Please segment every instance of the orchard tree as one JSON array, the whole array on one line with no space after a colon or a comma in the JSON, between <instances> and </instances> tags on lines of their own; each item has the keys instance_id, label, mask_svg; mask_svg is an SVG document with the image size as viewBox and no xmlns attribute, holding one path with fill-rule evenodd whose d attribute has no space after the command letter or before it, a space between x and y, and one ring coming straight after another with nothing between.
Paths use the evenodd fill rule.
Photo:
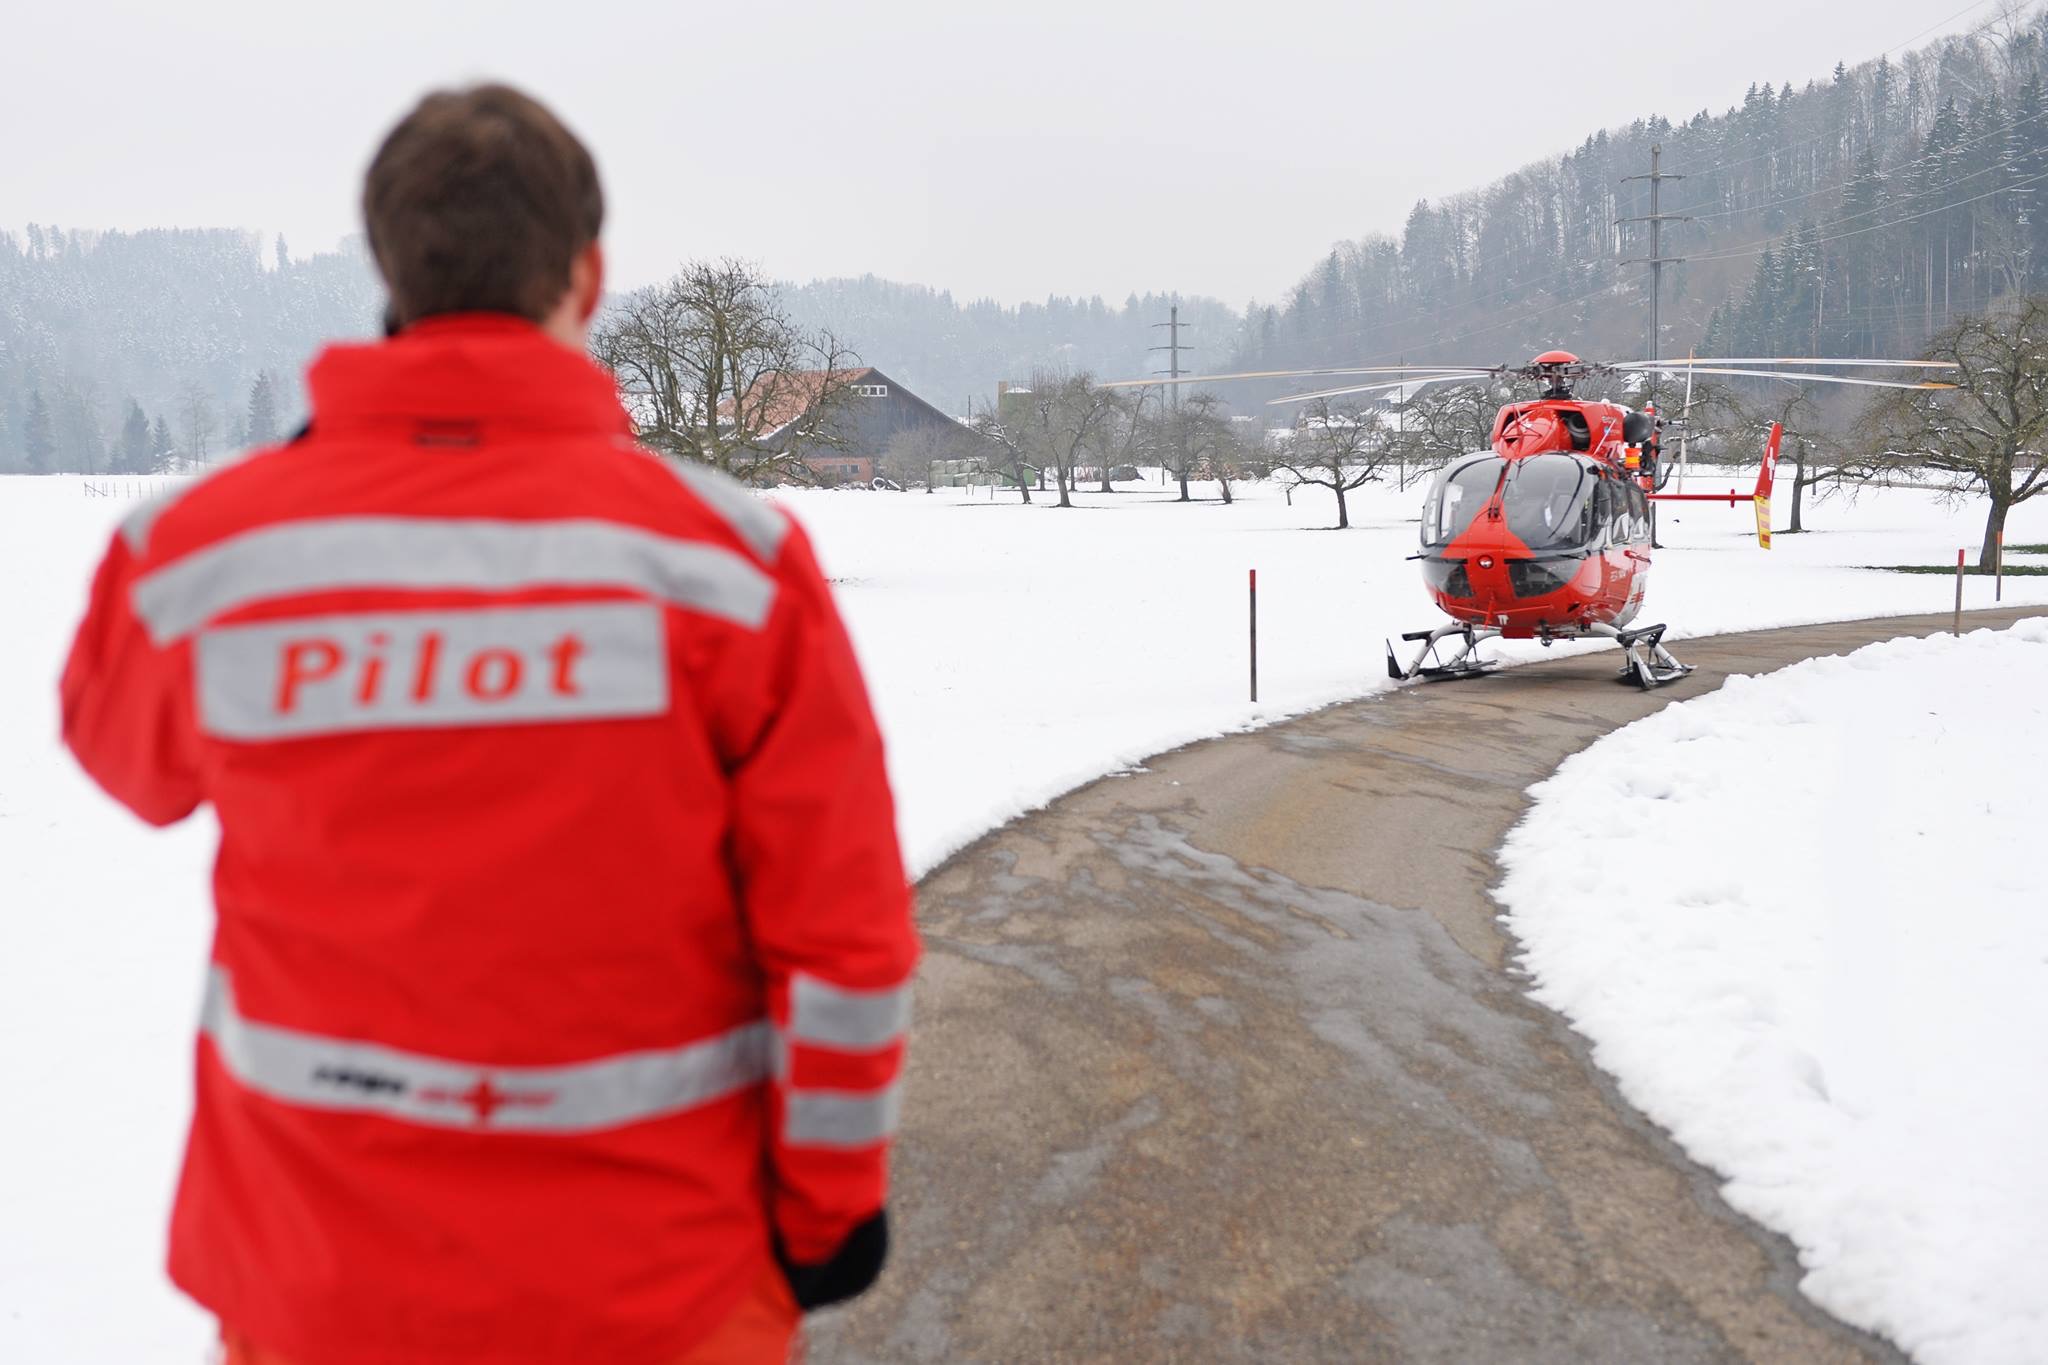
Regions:
<instances>
[{"instance_id":1,"label":"orchard tree","mask_svg":"<svg viewBox=\"0 0 2048 1365\"><path fill-rule=\"evenodd\" d=\"M2048 489L2048 322L2048 298L2033 295L2009 310L1960 318L1936 334L1924 358L1954 363L1955 390L1887 390L1869 404L1860 420L1866 454L1881 466L1931 473L1950 497L1985 496L1990 502L1978 566L1992 568L2009 510Z\"/></svg>"},{"instance_id":2,"label":"orchard tree","mask_svg":"<svg viewBox=\"0 0 2048 1365\"><path fill-rule=\"evenodd\" d=\"M881 455L879 471L903 488L919 483L929 489L932 485L932 467L939 462L953 462L973 457L980 445L972 431L956 422L925 422L903 428L892 435Z\"/></svg>"},{"instance_id":3,"label":"orchard tree","mask_svg":"<svg viewBox=\"0 0 2048 1365\"><path fill-rule=\"evenodd\" d=\"M1381 478L1386 467L1397 460L1398 443L1380 415L1373 408L1354 405L1333 409L1327 400L1319 400L1301 419L1280 449L1277 465L1288 473L1296 486L1309 485L1330 489L1337 500L1337 529L1349 528L1347 493Z\"/></svg>"},{"instance_id":4,"label":"orchard tree","mask_svg":"<svg viewBox=\"0 0 2048 1365\"><path fill-rule=\"evenodd\" d=\"M984 410L973 417L970 427L991 459L998 467L1007 467L1024 504L1031 504L1031 489L1026 460L1023 423L1005 421L998 410Z\"/></svg>"},{"instance_id":5,"label":"orchard tree","mask_svg":"<svg viewBox=\"0 0 2048 1365\"><path fill-rule=\"evenodd\" d=\"M805 330L791 319L766 277L751 263L730 259L689 264L666 282L630 293L608 307L592 330L592 353L615 376L642 441L662 453L715 467L745 482L810 481L805 454L845 446L857 358L830 333Z\"/></svg>"},{"instance_id":6,"label":"orchard tree","mask_svg":"<svg viewBox=\"0 0 2048 1365\"><path fill-rule=\"evenodd\" d=\"M1881 472L1875 460L1827 428L1810 387L1791 381L1767 380L1772 390L1765 398L1743 401L1727 388L1714 388L1706 401L1705 420L1694 422L1694 430L1704 429L1736 462L1755 462L1774 422L1783 427L1779 484L1792 487L1789 533L1803 533L1806 492L1813 489L1820 498L1845 488L1853 489L1876 480ZM1678 458L1672 438L1667 435L1664 454L1667 466Z\"/></svg>"},{"instance_id":7,"label":"orchard tree","mask_svg":"<svg viewBox=\"0 0 2048 1365\"><path fill-rule=\"evenodd\" d=\"M1189 480L1207 475L1218 483L1221 499L1226 505L1235 501L1231 482L1236 475L1242 446L1220 399L1212 393L1203 392L1190 395L1164 413L1160 443L1168 470L1178 478L1181 502L1191 501Z\"/></svg>"},{"instance_id":8,"label":"orchard tree","mask_svg":"<svg viewBox=\"0 0 2048 1365\"><path fill-rule=\"evenodd\" d=\"M1513 400L1513 394L1486 383L1452 383L1428 387L1395 409L1394 456L1400 471L1400 484L1405 488L1411 470L1435 470L1455 457L1489 449L1494 422L1501 404Z\"/></svg>"},{"instance_id":9,"label":"orchard tree","mask_svg":"<svg viewBox=\"0 0 2048 1365\"><path fill-rule=\"evenodd\" d=\"M1156 434L1156 427L1149 419L1148 409L1156 403L1149 388L1110 389L1110 406L1094 442L1095 453L1100 462L1100 493L1113 493L1112 476L1115 468L1140 464Z\"/></svg>"},{"instance_id":10,"label":"orchard tree","mask_svg":"<svg viewBox=\"0 0 2048 1365\"><path fill-rule=\"evenodd\" d=\"M1018 429L1020 447L1036 463L1054 470L1060 508L1069 508L1079 462L1111 421L1118 402L1112 391L1096 387L1088 374L1061 376L1041 371L1033 374L1027 392L1015 397L1012 425Z\"/></svg>"}]
</instances>

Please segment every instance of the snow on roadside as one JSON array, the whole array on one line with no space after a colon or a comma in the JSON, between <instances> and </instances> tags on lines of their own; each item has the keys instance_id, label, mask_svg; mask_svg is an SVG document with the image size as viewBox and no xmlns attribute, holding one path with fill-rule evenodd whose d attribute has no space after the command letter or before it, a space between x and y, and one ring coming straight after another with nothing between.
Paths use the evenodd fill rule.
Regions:
<instances>
[{"instance_id":1,"label":"snow on roadside","mask_svg":"<svg viewBox=\"0 0 2048 1365\"><path fill-rule=\"evenodd\" d=\"M2048 616L2003 631L1894 641L1791 666L1670 707L1595 743L1530 790L1535 804L1504 845L1500 898L1543 1002L1568 1016L1628 1098L1725 1179L1728 1201L1798 1245L1807 1295L1846 1321L1886 1334L1928 1365L2019 1365L2048 1355L2048 896L2041 868L2041 775L2048 770Z\"/></svg>"}]
</instances>

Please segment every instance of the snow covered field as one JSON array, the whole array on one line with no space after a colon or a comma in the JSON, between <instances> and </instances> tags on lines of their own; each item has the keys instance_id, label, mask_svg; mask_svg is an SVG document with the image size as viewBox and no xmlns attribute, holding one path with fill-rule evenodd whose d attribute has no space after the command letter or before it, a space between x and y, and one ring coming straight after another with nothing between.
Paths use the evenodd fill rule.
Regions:
<instances>
[{"instance_id":1,"label":"snow covered field","mask_svg":"<svg viewBox=\"0 0 2048 1365\"><path fill-rule=\"evenodd\" d=\"M802 493L783 497L809 527L838 586L890 743L907 852L920 873L992 825L1085 780L1175 745L1386 686L1381 637L1433 623L1410 554L1421 491L1372 490L1353 497L1354 531L1335 533L1329 496L1303 489L1290 507L1276 486L1244 488L1238 505L1175 505L1156 484L1062 510L946 494ZM205 891L212 836L205 820L154 835L98 797L56 745L55 676L108 528L133 502L87 495L81 479L0 479L0 933L0 1069L17 1097L0 1124L0 1360L114 1363L200 1360L209 1328L161 1279L162 1232L188 1101L189 1052L209 928ZM1809 518L1820 531L1756 549L1747 512L1703 505L1666 518L1645 621L1671 620L1673 636L1854 616L1947 610L1949 580L1865 572L1857 564L1946 561L1981 534L1981 509L1896 491L1820 505ZM1246 702L1245 575L1258 569L1262 705ZM2048 541L2048 505L2015 514L2012 541ZM2048 578L2008 580L2006 600L2048 604ZM1990 605L1990 582L1970 580L1969 603ZM1538 646L1501 648L1507 657L1541 657Z\"/></svg>"},{"instance_id":2,"label":"snow covered field","mask_svg":"<svg viewBox=\"0 0 2048 1365\"><path fill-rule=\"evenodd\" d=\"M2016 1365L2048 1359L2048 1072L2048 894L2039 857L2041 775L2048 770L2048 616L2009 630L1891 642L1806 662L1665 709L1594 744L1533 789L1537 802L1503 849L1508 874L1499 892L1544 1002L1570 1016L1629 1099L1726 1179L1728 1201L1798 1244L1808 1295L1847 1321L1884 1333L1930 1365ZM1610 842L1586 856L1586 828L1642 829L1652 837Z\"/></svg>"}]
</instances>

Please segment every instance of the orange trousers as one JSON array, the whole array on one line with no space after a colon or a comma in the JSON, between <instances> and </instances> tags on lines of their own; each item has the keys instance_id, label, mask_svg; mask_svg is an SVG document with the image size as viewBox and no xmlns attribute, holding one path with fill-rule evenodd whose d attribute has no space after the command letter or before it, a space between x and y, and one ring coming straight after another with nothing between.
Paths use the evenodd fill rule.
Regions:
<instances>
[{"instance_id":1,"label":"orange trousers","mask_svg":"<svg viewBox=\"0 0 2048 1365\"><path fill-rule=\"evenodd\" d=\"M674 1360L671 1365L800 1365L803 1355L799 1333L801 1315L779 1270L771 1266L727 1319L706 1338ZM223 1324L223 1365L295 1365L291 1359L266 1350Z\"/></svg>"}]
</instances>

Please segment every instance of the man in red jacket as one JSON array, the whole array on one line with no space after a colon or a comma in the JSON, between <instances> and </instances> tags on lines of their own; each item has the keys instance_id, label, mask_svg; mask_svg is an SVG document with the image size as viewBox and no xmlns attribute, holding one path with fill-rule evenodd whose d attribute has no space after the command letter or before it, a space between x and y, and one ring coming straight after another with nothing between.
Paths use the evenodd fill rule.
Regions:
<instances>
[{"instance_id":1,"label":"man in red jacket","mask_svg":"<svg viewBox=\"0 0 2048 1365\"><path fill-rule=\"evenodd\" d=\"M62 682L66 740L109 793L157 825L213 803L223 832L214 885L219 917L197 1047L196 1108L170 1236L172 1278L220 1317L231 1361L324 1365L775 1360L791 1350L800 1311L865 1290L886 1252L885 1156L896 1121L915 939L879 739L852 652L806 537L780 512L712 472L665 463L635 445L611 380L582 353L602 288L601 193L589 154L543 107L502 86L431 95L391 133L368 172L364 212L398 333L382 344L332 347L310 368L311 427L130 517L107 552Z\"/></svg>"}]
</instances>

